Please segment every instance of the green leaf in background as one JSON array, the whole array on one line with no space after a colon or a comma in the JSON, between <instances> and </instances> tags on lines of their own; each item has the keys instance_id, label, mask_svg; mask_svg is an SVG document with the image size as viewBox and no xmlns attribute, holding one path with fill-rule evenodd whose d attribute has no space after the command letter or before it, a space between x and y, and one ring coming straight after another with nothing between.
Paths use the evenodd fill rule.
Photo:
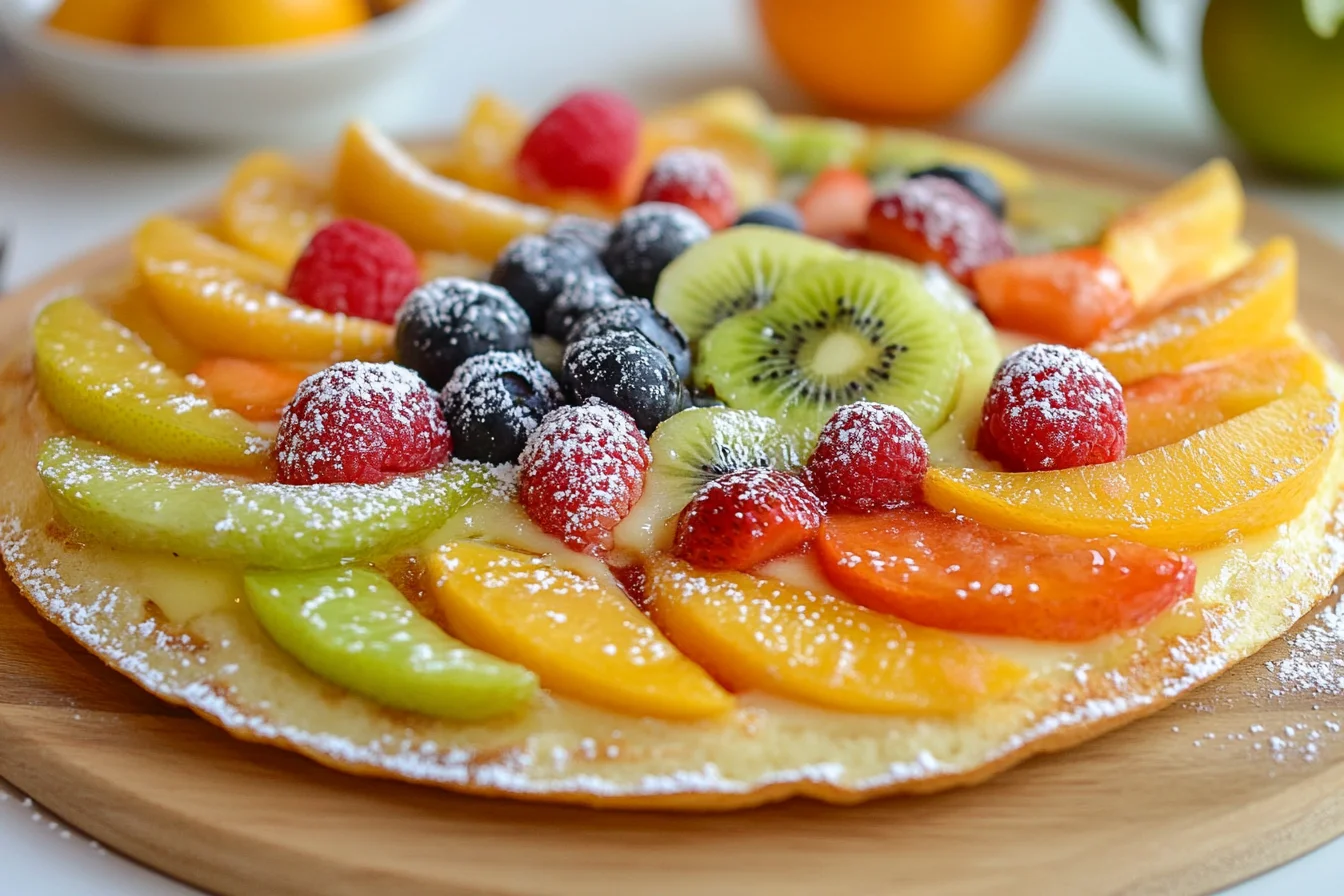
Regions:
<instances>
[{"instance_id":1,"label":"green leaf in background","mask_svg":"<svg viewBox=\"0 0 1344 896\"><path fill-rule=\"evenodd\" d=\"M1306 17L1312 29L1319 36L1326 39L1334 37L1344 19L1344 0L1303 0Z\"/></svg>"},{"instance_id":2,"label":"green leaf in background","mask_svg":"<svg viewBox=\"0 0 1344 896\"><path fill-rule=\"evenodd\" d=\"M1142 0L1112 0L1113 4L1126 18L1132 26L1135 32L1149 50L1156 53L1160 51L1152 36L1144 27L1142 11Z\"/></svg>"}]
</instances>

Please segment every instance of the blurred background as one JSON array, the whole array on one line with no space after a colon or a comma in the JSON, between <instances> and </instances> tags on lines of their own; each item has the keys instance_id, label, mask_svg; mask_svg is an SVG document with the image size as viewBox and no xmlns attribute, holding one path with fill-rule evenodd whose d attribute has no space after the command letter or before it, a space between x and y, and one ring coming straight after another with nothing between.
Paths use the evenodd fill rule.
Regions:
<instances>
[{"instance_id":1,"label":"blurred background","mask_svg":"<svg viewBox=\"0 0 1344 896\"><path fill-rule=\"evenodd\" d=\"M900 122L1178 173L1220 154L1235 160L1252 195L1277 205L1341 241L1344 232L1344 37L1331 36L1344 3L1319 0L1154 0L1142 9L1136 0L401 0L0 0L0 237L4 237L4 286L13 287L72 256L130 230L149 213L211 196L236 160L262 144L318 152L333 144L346 117L363 115L403 136L443 134L460 121L479 92L490 91L532 115L580 86L616 88L649 110L728 84L752 88L779 110L852 114L869 121ZM181 893L185 889L124 863L108 878L109 859L12 794L0 794L0 857L31 893L82 892L97 875L104 893ZM1344 849L1338 845L1236 890L1240 894L1336 892Z\"/></svg>"}]
</instances>

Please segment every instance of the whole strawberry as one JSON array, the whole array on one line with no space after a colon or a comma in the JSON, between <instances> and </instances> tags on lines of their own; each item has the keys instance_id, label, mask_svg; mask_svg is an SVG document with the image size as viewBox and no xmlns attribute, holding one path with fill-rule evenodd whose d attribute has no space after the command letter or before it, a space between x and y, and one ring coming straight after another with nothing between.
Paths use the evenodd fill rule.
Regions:
<instances>
[{"instance_id":1,"label":"whole strawberry","mask_svg":"<svg viewBox=\"0 0 1344 896\"><path fill-rule=\"evenodd\" d=\"M800 548L812 541L820 527L823 517L822 503L796 475L770 469L749 469L725 474L702 487L683 510L678 523L675 544L676 555L701 568L747 570L773 558Z\"/></svg>"},{"instance_id":2,"label":"whole strawberry","mask_svg":"<svg viewBox=\"0 0 1344 896\"><path fill-rule=\"evenodd\" d=\"M971 286L971 274L978 267L1010 257L1014 253L1005 228L988 206L960 183L944 177L926 176L908 180L893 192L878 196L868 213L867 236L869 247L923 263L937 263L964 285Z\"/></svg>"},{"instance_id":3,"label":"whole strawberry","mask_svg":"<svg viewBox=\"0 0 1344 896\"><path fill-rule=\"evenodd\" d=\"M392 474L418 472L441 464L450 454L451 440L436 394L412 371L397 365L355 361L338 363L305 379L282 414L273 449L278 481L289 484L338 483L377 483Z\"/></svg>"},{"instance_id":4,"label":"whole strawberry","mask_svg":"<svg viewBox=\"0 0 1344 896\"><path fill-rule=\"evenodd\" d=\"M628 514L642 494L645 475L652 459L647 441L629 414L593 399L582 405L561 407L547 414L527 441L519 460L518 498L527 514L544 531L563 539L572 549L600 556L612 547L612 531Z\"/></svg>"}]
</instances>

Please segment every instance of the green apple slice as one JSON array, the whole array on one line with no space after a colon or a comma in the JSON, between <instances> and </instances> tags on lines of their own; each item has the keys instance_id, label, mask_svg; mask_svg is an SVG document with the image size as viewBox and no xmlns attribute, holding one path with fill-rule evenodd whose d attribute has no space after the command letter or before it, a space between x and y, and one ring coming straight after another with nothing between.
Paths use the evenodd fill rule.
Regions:
<instances>
[{"instance_id":1,"label":"green apple slice","mask_svg":"<svg viewBox=\"0 0 1344 896\"><path fill-rule=\"evenodd\" d=\"M117 547L167 552L198 559L231 561L264 568L306 569L383 555L423 537L457 511L497 490L497 481L485 467L455 462L421 475L401 476L379 485L316 484L290 485L248 482L129 459L81 439L61 437L47 440L39 457L38 471L59 514L71 525Z\"/></svg>"},{"instance_id":2,"label":"green apple slice","mask_svg":"<svg viewBox=\"0 0 1344 896\"><path fill-rule=\"evenodd\" d=\"M409 601L387 580L369 569L347 567L299 572L248 572L244 579L245 596L256 619L278 645L315 674L384 705L460 721L474 721L513 712L529 702L537 691L537 677L527 669L463 645L416 611Z\"/></svg>"},{"instance_id":3,"label":"green apple slice","mask_svg":"<svg viewBox=\"0 0 1344 896\"><path fill-rule=\"evenodd\" d=\"M240 415L218 407L192 387L188 381L162 364L139 337L77 296L49 303L39 314L34 329L35 351L34 371L42 396L71 427L130 453L195 466L254 469L263 462L267 443L256 429Z\"/></svg>"}]
</instances>

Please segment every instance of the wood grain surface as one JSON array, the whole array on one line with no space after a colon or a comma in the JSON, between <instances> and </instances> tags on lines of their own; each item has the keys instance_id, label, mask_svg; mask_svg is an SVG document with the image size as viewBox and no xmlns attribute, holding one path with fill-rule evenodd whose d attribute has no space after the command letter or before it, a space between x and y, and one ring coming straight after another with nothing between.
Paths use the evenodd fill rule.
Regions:
<instances>
[{"instance_id":1,"label":"wood grain surface","mask_svg":"<svg viewBox=\"0 0 1344 896\"><path fill-rule=\"evenodd\" d=\"M731 893L1136 894L1207 893L1286 861L1344 832L1344 648L1313 619L1222 678L1161 713L1064 754L1039 758L980 787L931 797L887 799L849 809L796 801L747 812L702 816L607 812L481 799L339 774L281 750L238 742L191 714L151 698L42 620L6 581L0 584L0 773L89 835L169 874L210 890L233 894L457 894ZM1344 256L1326 241L1264 209L1252 206L1248 228L1253 239L1288 232L1301 247L1303 316L1310 326L1344 338ZM0 341L23 340L33 305L52 291L125 262L123 243L85 257L0 302ZM1020 148L1022 156L1045 167L1147 189L1155 178Z\"/></svg>"}]
</instances>

